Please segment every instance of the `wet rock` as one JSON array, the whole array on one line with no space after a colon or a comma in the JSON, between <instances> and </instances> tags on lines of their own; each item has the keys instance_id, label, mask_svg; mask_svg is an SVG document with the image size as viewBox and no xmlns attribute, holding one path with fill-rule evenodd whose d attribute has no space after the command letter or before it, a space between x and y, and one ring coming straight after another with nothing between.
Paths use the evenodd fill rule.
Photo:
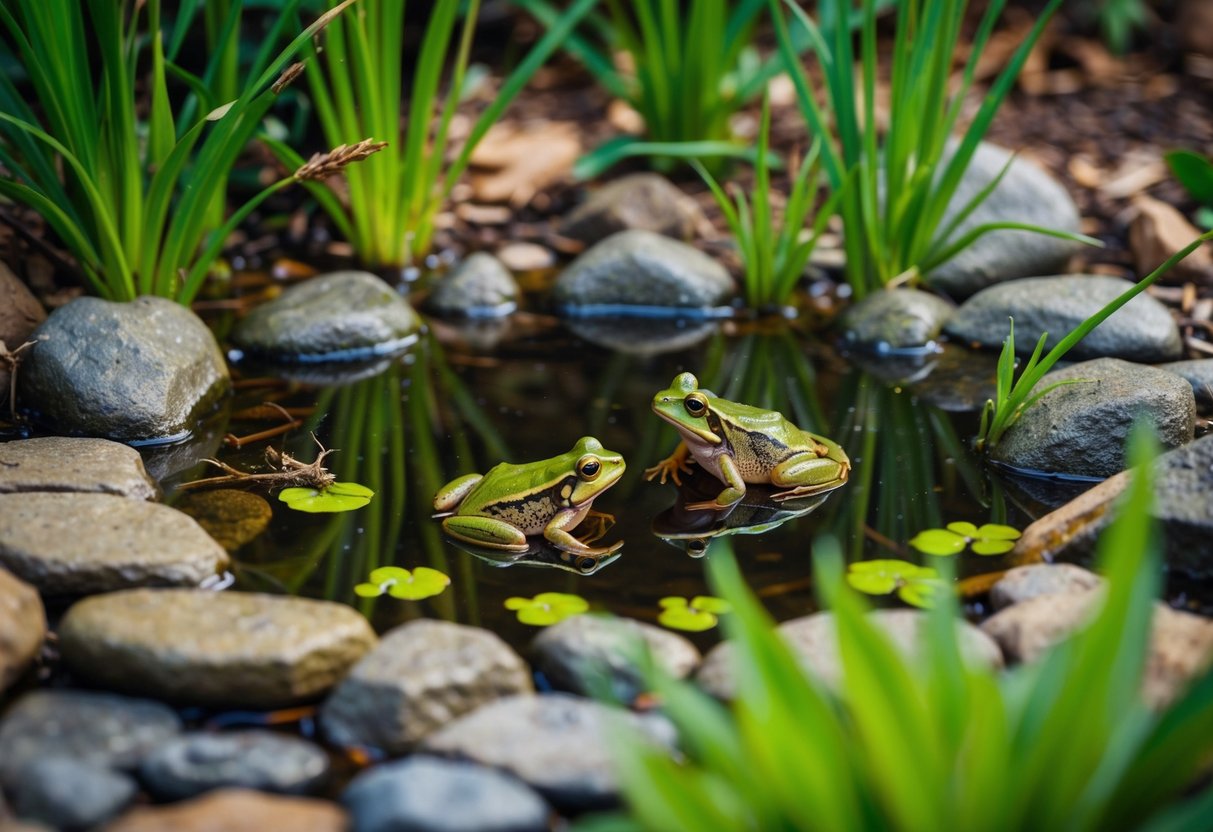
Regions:
<instances>
[{"instance_id":1,"label":"wet rock","mask_svg":"<svg viewBox=\"0 0 1213 832\"><path fill-rule=\"evenodd\" d=\"M38 588L43 595L82 595L143 586L196 586L224 569L229 563L227 553L188 516L165 505L102 494L21 493L0 495L0 564Z\"/></svg>"},{"instance_id":2,"label":"wet rock","mask_svg":"<svg viewBox=\"0 0 1213 832\"><path fill-rule=\"evenodd\" d=\"M146 296L127 303L116 303L89 297L80 298L54 311L35 333L38 342L23 365L18 380L20 402L41 420L63 433L105 437L121 441L180 438L192 430L197 417L211 407L230 388L230 379L222 353L206 325L185 307L162 298Z\"/></svg>"},{"instance_id":3,"label":"wet rock","mask_svg":"<svg viewBox=\"0 0 1213 832\"><path fill-rule=\"evenodd\" d=\"M1192 387L1197 402L1206 405L1213 405L1213 359L1197 359L1166 363L1159 365L1159 369L1167 370L1180 376L1187 380Z\"/></svg>"},{"instance_id":4,"label":"wet rock","mask_svg":"<svg viewBox=\"0 0 1213 832\"><path fill-rule=\"evenodd\" d=\"M1039 596L1006 608L985 621L980 627L998 643L1009 661L1026 663L1037 661L1051 648L1093 620L1102 606L1103 590L1094 589L1081 592L1065 592ZM1142 690L1143 699L1150 707L1161 709L1175 701L1189 685L1213 664L1213 621L1158 604L1155 608Z\"/></svg>"},{"instance_id":5,"label":"wet rock","mask_svg":"<svg viewBox=\"0 0 1213 832\"><path fill-rule=\"evenodd\" d=\"M139 453L127 445L103 439L62 437L44 437L0 443L0 493L21 492L98 492L142 500L154 500L158 493L157 486L145 469Z\"/></svg>"},{"instance_id":6,"label":"wet rock","mask_svg":"<svg viewBox=\"0 0 1213 832\"><path fill-rule=\"evenodd\" d=\"M927 404L949 412L969 412L980 411L986 401L995 396L997 359L995 355L986 351L976 351L954 344L946 344L938 355L934 356L929 374L910 382L913 394Z\"/></svg>"},{"instance_id":7,"label":"wet rock","mask_svg":"<svg viewBox=\"0 0 1213 832\"><path fill-rule=\"evenodd\" d=\"M882 352L926 347L934 341L955 309L954 304L930 293L911 289L873 292L846 311L842 319L846 344L853 349Z\"/></svg>"},{"instance_id":8,"label":"wet rock","mask_svg":"<svg viewBox=\"0 0 1213 832\"><path fill-rule=\"evenodd\" d=\"M277 298L253 309L231 332L231 342L244 350L279 360L314 361L362 360L375 355L400 351L414 340L422 322L406 301L381 279L367 272L341 271L315 277L287 289Z\"/></svg>"},{"instance_id":9,"label":"wet rock","mask_svg":"<svg viewBox=\"0 0 1213 832\"><path fill-rule=\"evenodd\" d=\"M706 255L688 245L652 232L636 230L619 232L594 245L566 268L554 286L555 303L574 315L625 314L629 307L667 308L684 312L712 307L724 301L733 290L733 281L723 266Z\"/></svg>"},{"instance_id":10,"label":"wet rock","mask_svg":"<svg viewBox=\"0 0 1213 832\"><path fill-rule=\"evenodd\" d=\"M93 828L115 816L133 800L139 789L131 777L113 770L61 756L53 756L31 762L9 784L15 813L23 819L44 823L54 828L68 832Z\"/></svg>"},{"instance_id":11,"label":"wet rock","mask_svg":"<svg viewBox=\"0 0 1213 832\"><path fill-rule=\"evenodd\" d=\"M59 629L62 656L75 673L97 685L143 693L182 703L251 708L277 708L316 698L329 690L376 641L367 620L350 607L325 601L250 593L227 593L199 590L153 590L139 589L94 596L77 603L65 615Z\"/></svg>"},{"instance_id":12,"label":"wet rock","mask_svg":"<svg viewBox=\"0 0 1213 832\"><path fill-rule=\"evenodd\" d=\"M843 671L838 649L834 616L826 611L785 622L776 629L796 654L805 670L828 689L837 690L842 682ZM919 610L887 609L870 612L871 621L891 640L894 647L912 663L923 655L926 642L927 614ZM732 656L732 645L725 641L709 651L696 675L696 680L703 689L716 698L727 701L735 696L737 685ZM976 627L959 619L956 626L962 657L975 667L998 668L1002 667L1002 656L996 644Z\"/></svg>"},{"instance_id":13,"label":"wet rock","mask_svg":"<svg viewBox=\"0 0 1213 832\"><path fill-rule=\"evenodd\" d=\"M44 608L37 591L0 567L0 693L21 675L39 651L45 637L47 628Z\"/></svg>"},{"instance_id":14,"label":"wet rock","mask_svg":"<svg viewBox=\"0 0 1213 832\"><path fill-rule=\"evenodd\" d=\"M153 701L85 691L44 689L27 693L8 710L0 722L0 783L9 784L25 767L43 759L58 756L99 768L134 770L149 752L180 733L182 722L171 708Z\"/></svg>"},{"instance_id":15,"label":"wet rock","mask_svg":"<svg viewBox=\"0 0 1213 832\"><path fill-rule=\"evenodd\" d=\"M216 489L189 493L177 505L177 509L195 520L199 526L228 552L233 552L262 533L272 517L272 510L268 502L258 494L234 489Z\"/></svg>"},{"instance_id":16,"label":"wet rock","mask_svg":"<svg viewBox=\"0 0 1213 832\"><path fill-rule=\"evenodd\" d=\"M1125 467L1125 443L1136 419L1148 417L1163 448L1175 448L1191 441L1194 435L1195 404L1191 388L1185 380L1167 371L1107 357L1078 364L1045 375L1038 388L1042 390L1059 381L1082 379L1080 383L1067 384L1048 393L1025 411L990 452L994 460L1021 468L1045 472L1105 478L1119 472Z\"/></svg>"},{"instance_id":17,"label":"wet rock","mask_svg":"<svg viewBox=\"0 0 1213 832\"><path fill-rule=\"evenodd\" d=\"M585 201L565 217L559 228L561 235L593 244L617 232L628 230L644 230L682 240L689 240L704 217L696 202L665 178L655 173L635 173L618 178L591 193Z\"/></svg>"},{"instance_id":18,"label":"wet rock","mask_svg":"<svg viewBox=\"0 0 1213 832\"><path fill-rule=\"evenodd\" d=\"M984 289L964 303L945 327L948 334L962 341L999 349L1010 330L1009 317L1014 319L1017 353L1030 356L1042 333L1048 332L1045 350L1050 350L1086 319L1132 286L1122 278L1106 276L1063 275L1055 277L1037 277L1013 281ZM1149 294L1140 294L1101 324L1066 354L1070 360L1104 357L1116 357L1139 362L1166 361L1180 357L1182 345L1178 329L1168 310Z\"/></svg>"},{"instance_id":19,"label":"wet rock","mask_svg":"<svg viewBox=\"0 0 1213 832\"><path fill-rule=\"evenodd\" d=\"M129 811L105 828L105 832L263 832L286 830L293 832L347 832L347 819L344 812L335 803L309 798L277 796L244 789L225 789L212 792L191 800L166 806L142 806Z\"/></svg>"},{"instance_id":20,"label":"wet rock","mask_svg":"<svg viewBox=\"0 0 1213 832\"><path fill-rule=\"evenodd\" d=\"M619 785L604 732L618 730L618 719L632 725L658 745L673 748L674 730L664 719L615 710L593 701L566 694L510 696L493 702L453 722L426 740L423 749L440 755L464 758L508 771L535 789L561 810L569 812L616 807L620 798Z\"/></svg>"},{"instance_id":21,"label":"wet rock","mask_svg":"<svg viewBox=\"0 0 1213 832\"><path fill-rule=\"evenodd\" d=\"M1051 594L1083 592L1103 585L1103 579L1094 573L1077 565L1066 563L1049 564L1042 563L1018 567L1009 570L990 590L990 601L995 610L999 610L1035 598Z\"/></svg>"},{"instance_id":22,"label":"wet rock","mask_svg":"<svg viewBox=\"0 0 1213 832\"><path fill-rule=\"evenodd\" d=\"M223 733L189 733L173 738L144 757L139 769L140 779L156 799L172 801L193 797L204 792L226 787L239 787L286 794L305 794L314 790L327 775L329 767L328 756L319 746L300 738L268 731L248 730Z\"/></svg>"},{"instance_id":23,"label":"wet rock","mask_svg":"<svg viewBox=\"0 0 1213 832\"><path fill-rule=\"evenodd\" d=\"M554 687L584 694L590 694L590 682L597 674L605 674L616 697L623 702L629 702L646 689L641 670L635 660L635 654L642 646L647 648L656 663L675 678L684 678L699 664L699 650L687 639L670 631L636 620L590 615L573 616L543 630L532 643L536 667L543 672Z\"/></svg>"},{"instance_id":24,"label":"wet rock","mask_svg":"<svg viewBox=\"0 0 1213 832\"><path fill-rule=\"evenodd\" d=\"M986 235L929 274L929 284L954 296L964 297L998 281L1058 272L1081 245L1040 234L1020 231L997 231ZM979 226L992 222L1009 221L1030 223L1049 229L1072 232L1080 231L1080 213L1065 188L1037 165L1023 158L1016 158L995 190L951 235L953 242ZM1000 174L1012 155L1006 150L983 142L979 146L946 211L940 227L944 229L975 195Z\"/></svg>"},{"instance_id":25,"label":"wet rock","mask_svg":"<svg viewBox=\"0 0 1213 832\"><path fill-rule=\"evenodd\" d=\"M519 292L518 284L508 270L496 257L484 252L475 252L465 259L449 274L436 281L428 300L428 306L438 314L471 317L491 317L509 314L516 309Z\"/></svg>"},{"instance_id":26,"label":"wet rock","mask_svg":"<svg viewBox=\"0 0 1213 832\"><path fill-rule=\"evenodd\" d=\"M404 760L378 766L357 776L341 797L352 817L354 832L535 832L550 830L550 808L536 792L514 777L497 770L438 758L416 755Z\"/></svg>"},{"instance_id":27,"label":"wet rock","mask_svg":"<svg viewBox=\"0 0 1213 832\"><path fill-rule=\"evenodd\" d=\"M345 746L370 746L398 756L455 718L501 696L532 692L531 673L525 663L506 643L490 631L441 621L424 619L405 624L385 634L378 646L358 662L321 708L321 725L329 742Z\"/></svg>"}]
</instances>

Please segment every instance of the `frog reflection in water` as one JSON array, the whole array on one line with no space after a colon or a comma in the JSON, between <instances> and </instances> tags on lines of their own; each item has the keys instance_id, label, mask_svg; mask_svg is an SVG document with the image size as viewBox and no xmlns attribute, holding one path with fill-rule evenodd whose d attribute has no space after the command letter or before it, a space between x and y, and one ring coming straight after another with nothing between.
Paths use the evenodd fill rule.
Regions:
<instances>
[{"instance_id":1,"label":"frog reflection in water","mask_svg":"<svg viewBox=\"0 0 1213 832\"><path fill-rule=\"evenodd\" d=\"M692 373L676 375L670 387L654 396L652 407L655 413L676 427L683 439L671 456L645 471L646 479L659 478L663 484L669 476L678 485L681 473L688 471L689 457L727 486L713 499L687 505L690 510L720 509L737 503L746 493L747 484L769 484L781 489L771 494L771 500L780 501L817 495L844 485L849 475L850 462L845 452L833 441L798 428L778 412L729 401L698 387L698 381Z\"/></svg>"},{"instance_id":2,"label":"frog reflection in water","mask_svg":"<svg viewBox=\"0 0 1213 832\"><path fill-rule=\"evenodd\" d=\"M592 501L617 482L626 468L622 455L606 450L594 437L582 437L569 452L548 459L524 464L500 463L485 474L470 474L451 481L435 495L433 505L446 533L454 539L488 549L522 553L529 549L527 535L541 535L558 549L578 555L601 556L616 552L622 545L622 540L607 547L594 547L573 536L572 532L588 515L600 516L591 509Z\"/></svg>"}]
</instances>

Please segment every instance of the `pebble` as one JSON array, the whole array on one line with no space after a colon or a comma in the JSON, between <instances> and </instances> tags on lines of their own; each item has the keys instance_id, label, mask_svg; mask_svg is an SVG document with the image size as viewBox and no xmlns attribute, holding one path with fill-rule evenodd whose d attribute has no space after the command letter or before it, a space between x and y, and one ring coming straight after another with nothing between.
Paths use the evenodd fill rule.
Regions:
<instances>
[{"instance_id":1,"label":"pebble","mask_svg":"<svg viewBox=\"0 0 1213 832\"><path fill-rule=\"evenodd\" d=\"M141 457L135 449L123 444L103 439L67 437L44 437L0 443L0 493L23 492L97 492L141 500L155 500L158 495L157 485L146 471Z\"/></svg>"},{"instance_id":2,"label":"pebble","mask_svg":"<svg viewBox=\"0 0 1213 832\"><path fill-rule=\"evenodd\" d=\"M233 489L213 489L213 490L189 492L176 503L176 508L194 519L203 530L228 552L234 552L246 543L254 539L264 531L272 517L272 509L266 499L255 493Z\"/></svg>"},{"instance_id":3,"label":"pebble","mask_svg":"<svg viewBox=\"0 0 1213 832\"><path fill-rule=\"evenodd\" d=\"M880 353L895 350L921 349L933 343L957 307L951 302L931 293L913 289L899 289L873 292L844 312L841 323L846 344L849 348Z\"/></svg>"},{"instance_id":4,"label":"pebble","mask_svg":"<svg viewBox=\"0 0 1213 832\"><path fill-rule=\"evenodd\" d=\"M238 787L285 794L305 794L314 791L327 776L329 765L327 753L318 746L301 738L262 730L246 730L221 733L187 733L171 739L144 757L139 769L140 779L155 798L167 801L183 800L217 788Z\"/></svg>"},{"instance_id":5,"label":"pebble","mask_svg":"<svg viewBox=\"0 0 1213 832\"><path fill-rule=\"evenodd\" d=\"M521 273L543 270L554 266L556 261L554 253L550 249L535 243L515 242L508 244L497 250L496 257L510 271Z\"/></svg>"},{"instance_id":6,"label":"pebble","mask_svg":"<svg viewBox=\"0 0 1213 832\"><path fill-rule=\"evenodd\" d=\"M426 305L438 314L480 318L507 315L516 309L519 292L518 284L507 268L493 255L483 252L476 252L466 258L448 274L436 280Z\"/></svg>"},{"instance_id":7,"label":"pebble","mask_svg":"<svg viewBox=\"0 0 1213 832\"><path fill-rule=\"evenodd\" d=\"M656 173L642 172L619 177L590 193L586 200L565 217L558 227L562 235L591 245L619 231L638 229L660 234L681 240L688 240L693 236L698 225L704 221L704 216L697 203L666 178Z\"/></svg>"},{"instance_id":8,"label":"pebble","mask_svg":"<svg viewBox=\"0 0 1213 832\"><path fill-rule=\"evenodd\" d=\"M39 595L36 589L20 580L0 567L0 694L23 673L40 650L47 631L45 611Z\"/></svg>"},{"instance_id":9,"label":"pebble","mask_svg":"<svg viewBox=\"0 0 1213 832\"><path fill-rule=\"evenodd\" d=\"M132 809L105 828L106 832L240 832L348 832L347 817L338 805L327 801L310 798L278 796L244 789L222 789L182 802L165 806L142 806Z\"/></svg>"},{"instance_id":10,"label":"pebble","mask_svg":"<svg viewBox=\"0 0 1213 832\"><path fill-rule=\"evenodd\" d=\"M1038 597L1060 593L1074 593L1096 588L1103 585L1103 579L1091 571L1070 563L1042 563L1018 567L1008 570L990 590L990 601L996 611Z\"/></svg>"}]
</instances>

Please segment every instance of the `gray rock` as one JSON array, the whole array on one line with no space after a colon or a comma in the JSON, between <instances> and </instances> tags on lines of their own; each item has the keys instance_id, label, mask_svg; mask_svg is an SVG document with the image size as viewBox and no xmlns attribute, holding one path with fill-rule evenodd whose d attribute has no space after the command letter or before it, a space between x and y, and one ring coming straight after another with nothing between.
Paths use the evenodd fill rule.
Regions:
<instances>
[{"instance_id":1,"label":"gray rock","mask_svg":"<svg viewBox=\"0 0 1213 832\"><path fill-rule=\"evenodd\" d=\"M998 281L1028 276L1054 273L1064 268L1069 258L1080 245L1037 233L1017 231L998 231L985 235L955 257L929 273L929 281L932 286L958 297L966 296ZM1080 217L1077 207L1065 188L1034 163L1017 157L995 190L951 235L953 242L980 225L1002 221L1026 222L1050 229L1071 232L1080 232ZM941 232L973 197L999 175L1012 155L1006 150L983 142L979 146L946 211L940 227Z\"/></svg>"},{"instance_id":2,"label":"gray rock","mask_svg":"<svg viewBox=\"0 0 1213 832\"><path fill-rule=\"evenodd\" d=\"M990 589L990 601L996 611L1041 596L1060 593L1083 592L1103 585L1103 579L1094 573L1073 564L1065 563L1040 563L1010 569Z\"/></svg>"},{"instance_id":3,"label":"gray rock","mask_svg":"<svg viewBox=\"0 0 1213 832\"><path fill-rule=\"evenodd\" d=\"M329 690L374 645L376 638L365 618L348 606L325 601L251 593L137 589L91 597L75 604L63 618L59 631L62 657L77 675L100 686L140 692L183 703L252 708L278 708L319 697Z\"/></svg>"},{"instance_id":4,"label":"gray rock","mask_svg":"<svg viewBox=\"0 0 1213 832\"><path fill-rule=\"evenodd\" d=\"M955 309L954 304L930 293L911 289L873 292L846 311L842 319L846 344L852 348L877 352L921 348L932 344Z\"/></svg>"},{"instance_id":5,"label":"gray rock","mask_svg":"<svg viewBox=\"0 0 1213 832\"><path fill-rule=\"evenodd\" d=\"M73 690L36 690L21 697L5 714L0 723L0 781L7 785L29 764L54 756L66 757L94 767L133 770L149 752L180 733L183 725L174 710L157 702L108 694Z\"/></svg>"},{"instance_id":6,"label":"gray rock","mask_svg":"<svg viewBox=\"0 0 1213 832\"><path fill-rule=\"evenodd\" d=\"M1132 286L1128 280L1109 276L1063 275L1054 277L1037 277L1012 281L982 290L963 304L945 327L948 334L963 341L993 348L1000 348L1010 328L1009 317L1014 319L1017 353L1030 355L1042 333L1048 332L1045 350L1050 350L1086 319ZM1070 360L1104 357L1116 357L1139 362L1156 362L1177 358L1183 349L1178 329L1169 311L1159 302L1147 294L1140 294L1101 324L1066 354Z\"/></svg>"},{"instance_id":7,"label":"gray rock","mask_svg":"<svg viewBox=\"0 0 1213 832\"><path fill-rule=\"evenodd\" d=\"M37 591L31 586L23 582L4 569L0 569L0 694L10 684L21 675L39 651L45 637L47 628L44 608Z\"/></svg>"},{"instance_id":8,"label":"gray rock","mask_svg":"<svg viewBox=\"0 0 1213 832\"><path fill-rule=\"evenodd\" d=\"M440 755L466 758L478 763L506 770L537 790L561 811L572 812L616 807L620 797L619 785L605 735L630 726L661 747L674 748L673 728L665 719L612 709L596 702L566 694L513 695L493 702L453 722L426 740L423 749Z\"/></svg>"},{"instance_id":9,"label":"gray rock","mask_svg":"<svg viewBox=\"0 0 1213 832\"><path fill-rule=\"evenodd\" d=\"M1195 404L1190 385L1180 377L1166 371L1109 357L1077 364L1048 374L1040 381L1039 391L1058 381L1082 379L1081 383L1069 383L1050 392L1026 410L990 452L993 459L1016 467L1045 472L1106 478L1125 468L1125 444L1135 420L1142 416L1152 422L1158 439L1163 448L1173 448L1190 442L1194 436Z\"/></svg>"},{"instance_id":10,"label":"gray rock","mask_svg":"<svg viewBox=\"0 0 1213 832\"><path fill-rule=\"evenodd\" d=\"M45 595L82 595L143 586L196 586L227 568L229 555L186 514L164 505L103 494L37 493L0 494L0 564L38 588Z\"/></svg>"},{"instance_id":11,"label":"gray rock","mask_svg":"<svg viewBox=\"0 0 1213 832\"><path fill-rule=\"evenodd\" d=\"M557 305L580 315L594 314L596 307L619 314L622 307L666 307L684 312L714 306L724 301L733 290L733 281L722 265L691 246L649 231L621 231L591 247L566 268L554 286L554 298Z\"/></svg>"},{"instance_id":12,"label":"gray rock","mask_svg":"<svg viewBox=\"0 0 1213 832\"><path fill-rule=\"evenodd\" d=\"M346 815L335 803L317 799L274 795L243 789L223 789L210 792L190 800L165 806L137 806L104 828L107 832L241 832L348 832Z\"/></svg>"},{"instance_id":13,"label":"gray rock","mask_svg":"<svg viewBox=\"0 0 1213 832\"><path fill-rule=\"evenodd\" d=\"M357 776L342 795L342 801L353 817L353 832L544 832L550 829L550 809L537 793L514 777L499 771L470 764L417 755L404 760L378 766Z\"/></svg>"},{"instance_id":14,"label":"gray rock","mask_svg":"<svg viewBox=\"0 0 1213 832\"><path fill-rule=\"evenodd\" d=\"M656 173L635 173L618 178L591 193L585 201L566 216L559 227L561 235L593 244L621 230L644 230L683 240L690 239L703 216L698 204L665 178Z\"/></svg>"},{"instance_id":15,"label":"gray rock","mask_svg":"<svg viewBox=\"0 0 1213 832\"><path fill-rule=\"evenodd\" d=\"M262 730L246 730L223 733L188 733L171 739L144 757L139 769L140 779L154 798L169 801L186 799L214 789L229 787L238 787L285 794L305 794L314 790L328 774L329 764L327 753L318 746L301 738Z\"/></svg>"},{"instance_id":16,"label":"gray rock","mask_svg":"<svg viewBox=\"0 0 1213 832\"><path fill-rule=\"evenodd\" d=\"M584 694L590 694L594 677L604 673L615 696L622 702L629 703L646 689L641 668L636 661L639 651L646 647L655 662L674 678L685 678L698 664L701 658L698 650L688 639L669 631L637 620L591 615L574 616L543 630L534 640L531 647L537 669L544 673L554 687Z\"/></svg>"},{"instance_id":17,"label":"gray rock","mask_svg":"<svg viewBox=\"0 0 1213 832\"><path fill-rule=\"evenodd\" d=\"M41 420L63 433L105 437L121 441L182 438L193 429L197 417L210 407L230 388L230 379L223 356L208 327L187 308L160 297L142 297L127 303L116 303L84 296L56 310L33 334L38 342L30 351L18 377L19 400Z\"/></svg>"},{"instance_id":18,"label":"gray rock","mask_svg":"<svg viewBox=\"0 0 1213 832\"><path fill-rule=\"evenodd\" d=\"M493 255L483 252L475 252L465 259L449 274L436 281L428 300L427 305L439 314L472 317L491 317L509 314L516 309L519 292L518 284L503 264Z\"/></svg>"},{"instance_id":19,"label":"gray rock","mask_svg":"<svg viewBox=\"0 0 1213 832\"><path fill-rule=\"evenodd\" d=\"M834 616L827 611L781 623L777 629L799 659L806 672L830 690L838 690L842 682L843 671L838 649ZM928 615L922 611L906 609L886 609L870 612L871 621L891 640L894 647L912 663L925 655ZM725 702L735 697L737 686L732 656L733 646L726 640L708 652L696 676L696 681L709 694ZM996 644L986 635L966 621L957 620L956 627L961 653L965 661L975 667L996 669L1002 667L1002 656Z\"/></svg>"},{"instance_id":20,"label":"gray rock","mask_svg":"<svg viewBox=\"0 0 1213 832\"><path fill-rule=\"evenodd\" d=\"M0 443L0 493L21 492L96 492L143 500L157 499L158 491L156 484L147 473L139 453L127 445L103 439L62 437L44 437Z\"/></svg>"},{"instance_id":21,"label":"gray rock","mask_svg":"<svg viewBox=\"0 0 1213 832\"><path fill-rule=\"evenodd\" d=\"M367 272L341 271L318 276L286 289L279 297L256 308L238 323L231 333L232 342L244 350L277 360L292 361L333 361L366 359L378 354L397 352L413 342L421 325L420 319L404 299L381 279Z\"/></svg>"},{"instance_id":22,"label":"gray rock","mask_svg":"<svg viewBox=\"0 0 1213 832\"><path fill-rule=\"evenodd\" d=\"M450 721L502 696L533 691L530 671L526 664L506 643L490 631L436 620L422 619L402 625L385 634L378 646L359 661L323 705L319 718L328 741L342 746L370 746L398 756Z\"/></svg>"},{"instance_id":23,"label":"gray rock","mask_svg":"<svg viewBox=\"0 0 1213 832\"><path fill-rule=\"evenodd\" d=\"M115 816L133 800L139 789L132 778L119 772L61 756L54 756L31 762L10 784L14 810L19 817L47 824L54 828L68 832L93 828Z\"/></svg>"},{"instance_id":24,"label":"gray rock","mask_svg":"<svg viewBox=\"0 0 1213 832\"><path fill-rule=\"evenodd\" d=\"M1159 365L1159 369L1163 369L1174 373L1186 379L1193 388L1196 401L1204 405L1213 405L1213 359L1207 358L1172 362Z\"/></svg>"}]
</instances>

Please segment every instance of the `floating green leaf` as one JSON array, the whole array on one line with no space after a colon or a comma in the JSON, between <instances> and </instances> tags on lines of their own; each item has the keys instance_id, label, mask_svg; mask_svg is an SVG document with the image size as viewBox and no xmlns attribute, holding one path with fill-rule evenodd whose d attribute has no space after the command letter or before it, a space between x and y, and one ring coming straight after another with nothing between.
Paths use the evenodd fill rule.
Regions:
<instances>
[{"instance_id":1,"label":"floating green leaf","mask_svg":"<svg viewBox=\"0 0 1213 832\"><path fill-rule=\"evenodd\" d=\"M516 611L518 620L522 623L533 626L549 626L570 617L584 613L590 608L588 602L578 595L554 592L545 592L537 595L533 598L509 597L503 604L509 610Z\"/></svg>"},{"instance_id":2,"label":"floating green leaf","mask_svg":"<svg viewBox=\"0 0 1213 832\"><path fill-rule=\"evenodd\" d=\"M368 504L374 495L373 491L361 484L336 482L322 490L303 487L294 487L283 489L279 495L279 499L293 509L310 513L341 512L358 509Z\"/></svg>"},{"instance_id":3,"label":"floating green leaf","mask_svg":"<svg viewBox=\"0 0 1213 832\"><path fill-rule=\"evenodd\" d=\"M851 587L868 595L886 595L896 591L900 599L906 603L917 607L928 608L934 604L934 595L944 585L935 569L896 559L878 559L850 564L846 578Z\"/></svg>"},{"instance_id":4,"label":"floating green leaf","mask_svg":"<svg viewBox=\"0 0 1213 832\"><path fill-rule=\"evenodd\" d=\"M715 627L718 622L718 616L732 611L728 601L711 596L697 596L689 601L683 597L666 597L659 600L659 606L663 608L658 618L659 623L672 629L694 632L704 631Z\"/></svg>"},{"instance_id":5,"label":"floating green leaf","mask_svg":"<svg viewBox=\"0 0 1213 832\"><path fill-rule=\"evenodd\" d=\"M354 587L354 592L361 597L377 597L386 594L396 598L408 600L419 600L441 594L451 582L450 577L438 570L423 566L410 570L398 567L381 567L370 572L368 583L360 583Z\"/></svg>"},{"instance_id":6,"label":"floating green leaf","mask_svg":"<svg viewBox=\"0 0 1213 832\"><path fill-rule=\"evenodd\" d=\"M922 552L937 556L951 556L959 553L969 546L976 555L994 555L1003 554L1014 548L1014 541L1020 537L1020 532L1012 527L998 524L989 523L978 527L971 523L962 521L949 523L945 529L929 529L921 532L909 541L910 545Z\"/></svg>"}]
</instances>

